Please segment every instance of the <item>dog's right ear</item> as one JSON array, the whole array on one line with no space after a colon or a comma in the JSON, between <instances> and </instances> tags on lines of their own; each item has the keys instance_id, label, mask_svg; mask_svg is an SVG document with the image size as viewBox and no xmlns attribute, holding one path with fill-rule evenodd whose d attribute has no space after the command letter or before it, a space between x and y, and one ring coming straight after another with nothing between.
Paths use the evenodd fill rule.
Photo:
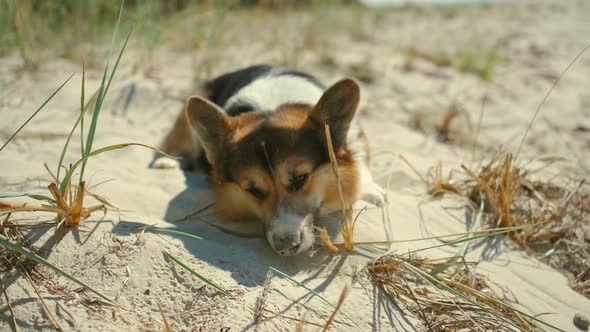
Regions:
<instances>
[{"instance_id":1,"label":"dog's right ear","mask_svg":"<svg viewBox=\"0 0 590 332\"><path fill-rule=\"evenodd\" d=\"M186 115L189 123L196 135L205 152L207 159L211 165L215 165L221 147L224 143L226 139L230 136L231 128L229 119L221 108L212 102L205 99L199 96L193 96L189 98L186 107Z\"/></svg>"}]
</instances>

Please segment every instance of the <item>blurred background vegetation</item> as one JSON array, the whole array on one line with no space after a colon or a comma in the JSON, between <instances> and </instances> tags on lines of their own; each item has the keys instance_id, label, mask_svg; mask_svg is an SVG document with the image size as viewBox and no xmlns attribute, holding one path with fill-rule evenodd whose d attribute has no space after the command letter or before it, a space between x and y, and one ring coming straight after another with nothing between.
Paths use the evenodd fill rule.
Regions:
<instances>
[{"instance_id":1,"label":"blurred background vegetation","mask_svg":"<svg viewBox=\"0 0 590 332\"><path fill-rule=\"evenodd\" d=\"M122 16L121 37L134 27L130 47L140 53L134 56L136 65L148 74L154 70L155 59L161 50L199 53L199 58L194 61L205 79L223 56L240 48L249 48L254 57L260 54L256 47L277 51L271 58L254 58L254 62L265 61L296 68L307 50L313 52L325 67L336 66L336 54L343 51L337 45L343 37L357 44L376 43L390 48L395 52L407 55L407 69L413 68L416 59L430 61L438 66L455 68L462 72L470 72L484 79L490 79L494 69L501 59L498 44L492 40L485 45L481 38L459 45L453 33L432 34L431 40L426 39L431 33L416 35L402 33L388 27L415 23L412 18L389 17L396 9L366 7L361 0L126 0ZM16 54L21 60L23 70L32 71L38 70L43 60L59 57L85 64L90 69L101 68L105 59L105 49L110 43L114 24L120 4L118 0L0 0L0 56ZM373 79L367 63L360 63L349 70L350 74L368 83ZM443 20L452 20L460 6L436 6L436 16ZM427 13L422 16L420 8L414 13L425 22L433 21L433 15ZM378 34L390 34L384 39L379 39Z\"/></svg>"},{"instance_id":2,"label":"blurred background vegetation","mask_svg":"<svg viewBox=\"0 0 590 332\"><path fill-rule=\"evenodd\" d=\"M83 61L92 67L93 59L99 62L99 50L110 41L113 26L121 2L110 0L0 0L0 56L18 50L24 63L24 69L35 70L45 51L69 59ZM245 13L253 19L251 14L255 13L260 16L297 11L320 11L330 8L343 7L360 9L364 6L357 0L145 0L126 0L122 18L124 31L134 26L134 42L140 43L139 47L151 53L159 46L171 44L173 48L192 49L210 46L219 40L219 34L222 29L225 18L228 13L240 15Z\"/></svg>"},{"instance_id":3,"label":"blurred background vegetation","mask_svg":"<svg viewBox=\"0 0 590 332\"><path fill-rule=\"evenodd\" d=\"M0 0L0 56L14 49L19 50L27 65L34 67L39 50L49 48L60 51L62 56L69 58L76 58L74 47L82 43L101 43L109 40L120 2L111 0ZM359 1L353 0L147 0L126 0L122 23L135 26L135 35L140 37L147 48L152 48L171 39L169 34L174 32L174 27L181 22L190 22L191 16L199 17L203 24L217 24L228 11L283 11L316 9L334 6L360 6ZM196 24L190 31L193 41L188 47L198 47L205 37L199 29L202 25Z\"/></svg>"}]
</instances>

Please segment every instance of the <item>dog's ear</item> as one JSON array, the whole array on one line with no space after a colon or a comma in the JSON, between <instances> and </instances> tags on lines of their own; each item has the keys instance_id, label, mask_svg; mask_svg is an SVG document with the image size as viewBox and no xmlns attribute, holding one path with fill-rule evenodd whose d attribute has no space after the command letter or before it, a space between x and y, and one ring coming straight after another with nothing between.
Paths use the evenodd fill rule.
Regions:
<instances>
[{"instance_id":1,"label":"dog's ear","mask_svg":"<svg viewBox=\"0 0 590 332\"><path fill-rule=\"evenodd\" d=\"M230 120L222 109L214 103L199 96L193 96L189 98L186 107L186 115L189 123L196 135L205 152L208 161L214 166L221 148L226 140L229 136L231 131Z\"/></svg>"},{"instance_id":2,"label":"dog's ear","mask_svg":"<svg viewBox=\"0 0 590 332\"><path fill-rule=\"evenodd\" d=\"M355 114L360 98L360 89L355 80L348 78L339 81L326 90L310 114L310 119L322 126L322 134L325 123L330 126L330 132L333 144L336 151L346 144L346 139L351 122Z\"/></svg>"}]
</instances>

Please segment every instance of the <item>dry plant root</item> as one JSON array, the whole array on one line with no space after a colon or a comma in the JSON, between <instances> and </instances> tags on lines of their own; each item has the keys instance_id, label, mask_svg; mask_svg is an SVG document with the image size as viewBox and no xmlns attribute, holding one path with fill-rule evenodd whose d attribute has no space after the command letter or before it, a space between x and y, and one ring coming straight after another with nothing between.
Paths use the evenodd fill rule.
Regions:
<instances>
[{"instance_id":1,"label":"dry plant root","mask_svg":"<svg viewBox=\"0 0 590 332\"><path fill-rule=\"evenodd\" d=\"M56 205L45 204L24 202L0 202L0 213L8 213L24 211L37 212L49 212L57 214L58 224L62 224L67 227L75 226L80 224L81 220L88 218L94 212L107 209L105 205L101 204L88 207L83 207L83 203L85 192L85 182L81 182L79 187L75 190L75 194L72 193L72 186L68 184L68 188L62 197L56 184L52 183L48 186L48 190L55 200Z\"/></svg>"}]
</instances>

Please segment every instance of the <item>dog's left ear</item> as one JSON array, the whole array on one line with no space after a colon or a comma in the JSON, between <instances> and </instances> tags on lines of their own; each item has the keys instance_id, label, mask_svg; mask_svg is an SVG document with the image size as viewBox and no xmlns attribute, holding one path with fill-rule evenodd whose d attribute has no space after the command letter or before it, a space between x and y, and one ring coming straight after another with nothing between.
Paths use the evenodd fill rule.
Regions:
<instances>
[{"instance_id":1,"label":"dog's left ear","mask_svg":"<svg viewBox=\"0 0 590 332\"><path fill-rule=\"evenodd\" d=\"M330 128L330 132L335 151L346 145L346 139L351 122L354 117L360 98L360 88L354 79L347 78L339 81L326 90L314 108L310 115L310 119L322 126L322 134L324 124L328 124Z\"/></svg>"},{"instance_id":2,"label":"dog's left ear","mask_svg":"<svg viewBox=\"0 0 590 332\"><path fill-rule=\"evenodd\" d=\"M211 165L216 165L221 147L223 146L226 139L230 136L231 130L230 119L226 116L224 111L219 106L208 100L199 96L193 96L187 101L186 108L186 115L189 123L192 128L205 152L206 157Z\"/></svg>"}]
</instances>

